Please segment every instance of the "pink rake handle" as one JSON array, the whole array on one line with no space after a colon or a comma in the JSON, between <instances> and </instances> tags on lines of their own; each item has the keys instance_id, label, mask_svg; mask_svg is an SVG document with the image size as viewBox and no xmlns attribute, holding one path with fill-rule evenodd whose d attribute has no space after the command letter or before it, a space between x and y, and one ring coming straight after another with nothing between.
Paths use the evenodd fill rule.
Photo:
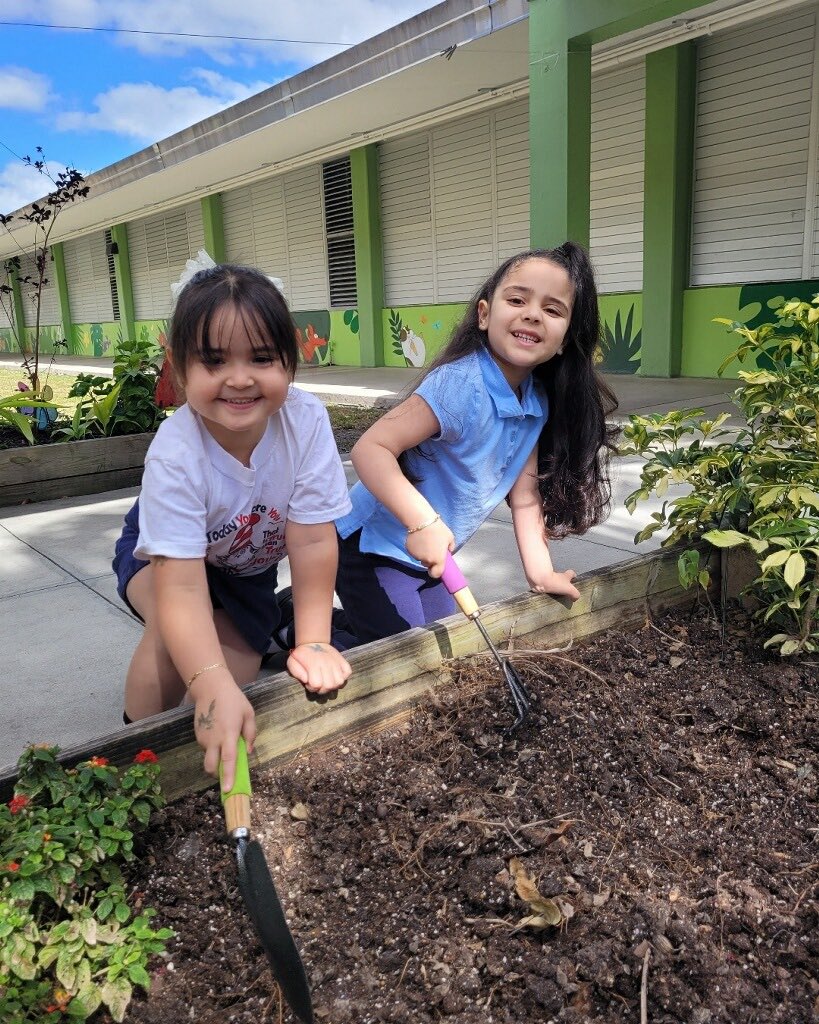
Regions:
<instances>
[{"instance_id":1,"label":"pink rake handle","mask_svg":"<svg viewBox=\"0 0 819 1024\"><path fill-rule=\"evenodd\" d=\"M448 592L452 595L463 589L468 587L468 582L455 561L451 552L447 552L444 570L441 579Z\"/></svg>"},{"instance_id":2,"label":"pink rake handle","mask_svg":"<svg viewBox=\"0 0 819 1024\"><path fill-rule=\"evenodd\" d=\"M476 619L480 614L480 609L470 589L466 579L456 563L451 553L447 552L444 569L441 579L448 591L454 598L463 613L469 618Z\"/></svg>"}]
</instances>

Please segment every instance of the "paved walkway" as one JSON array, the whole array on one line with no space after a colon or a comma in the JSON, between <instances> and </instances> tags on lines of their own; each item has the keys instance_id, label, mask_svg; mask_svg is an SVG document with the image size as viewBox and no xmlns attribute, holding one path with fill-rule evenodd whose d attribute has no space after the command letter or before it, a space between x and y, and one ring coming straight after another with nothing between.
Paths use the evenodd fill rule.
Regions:
<instances>
[{"instance_id":1,"label":"paved walkway","mask_svg":"<svg viewBox=\"0 0 819 1024\"><path fill-rule=\"evenodd\" d=\"M138 490L128 489L96 495L0 509L0 620L3 634L0 649L0 768L13 764L25 743L48 741L64 747L88 742L120 729L125 672L142 628L118 600L109 563L122 520ZM552 544L557 568L573 567L580 574L630 559L659 546L659 536L635 548L632 539L658 505L646 502L632 518L623 507L623 498L638 485L639 460L619 459L615 462L613 511L608 520L582 538L571 538ZM525 586L511 528L510 516L505 504L499 507L458 557L479 601L486 604L519 593ZM335 403L372 404L394 402L412 381L416 371L385 369L367 370L331 367L300 370L299 384ZM621 402L620 414L695 405L707 408L709 416L729 405L724 382L609 377ZM67 372L77 372L78 365L60 361ZM290 580L285 562L281 574L282 586ZM355 477L350 463L345 464L350 483Z\"/></svg>"}]
</instances>

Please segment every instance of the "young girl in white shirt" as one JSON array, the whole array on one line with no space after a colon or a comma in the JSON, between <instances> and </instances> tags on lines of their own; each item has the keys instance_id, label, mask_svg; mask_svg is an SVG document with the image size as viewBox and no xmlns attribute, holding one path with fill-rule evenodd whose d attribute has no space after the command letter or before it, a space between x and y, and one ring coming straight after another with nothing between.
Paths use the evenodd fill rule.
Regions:
<instances>
[{"instance_id":1,"label":"young girl in white shirt","mask_svg":"<svg viewBox=\"0 0 819 1024\"><path fill-rule=\"evenodd\" d=\"M222 762L224 790L232 788L238 736L242 735L251 749L255 738L254 711L241 688L254 680L281 615L276 601L277 563L286 555L290 562L296 642L287 662L289 672L313 693L324 694L343 686L351 671L347 661L330 644L331 614L337 555L334 519L350 510L345 478L325 409L315 397L290 387L297 363L296 331L283 297L270 279L252 268L222 264L195 274L177 298L166 351L187 401L161 425L147 453L140 497L128 515L113 561L120 595L146 626L129 668L125 696L126 719L138 720L178 705L187 693L195 705L195 736L205 751L204 769L214 775Z\"/></svg>"}]
</instances>

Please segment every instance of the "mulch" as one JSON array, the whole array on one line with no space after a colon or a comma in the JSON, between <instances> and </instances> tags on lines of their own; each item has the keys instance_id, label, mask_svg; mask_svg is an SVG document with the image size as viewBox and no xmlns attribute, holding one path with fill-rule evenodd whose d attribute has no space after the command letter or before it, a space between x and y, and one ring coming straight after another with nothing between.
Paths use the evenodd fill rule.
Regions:
<instances>
[{"instance_id":1,"label":"mulch","mask_svg":"<svg viewBox=\"0 0 819 1024\"><path fill-rule=\"evenodd\" d=\"M761 650L756 629L741 612L732 613L724 639L717 623L700 609L651 623L634 633L611 632L570 650L519 652L515 663L535 697L532 717L518 733L505 737L511 705L494 663L481 656L456 666L453 678L398 730L295 759L282 770L254 770L254 830L265 851L311 980L317 1021L363 1024L547 1024L555 1021L576 1024L809 1024L819 1010L817 888L819 857L816 798L819 709L816 660L784 661ZM154 961L152 993L135 997L126 1020L146 1024L196 1020L202 1024L291 1022L240 903L234 858L214 788L157 812L131 881L138 903L158 908L160 921L177 930L165 956Z\"/></svg>"}]
</instances>

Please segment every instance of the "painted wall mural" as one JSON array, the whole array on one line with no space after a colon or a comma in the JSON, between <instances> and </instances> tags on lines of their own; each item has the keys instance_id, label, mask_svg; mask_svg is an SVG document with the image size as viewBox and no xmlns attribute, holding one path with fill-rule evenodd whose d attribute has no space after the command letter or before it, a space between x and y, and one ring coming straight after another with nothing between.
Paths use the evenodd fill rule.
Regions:
<instances>
[{"instance_id":1,"label":"painted wall mural","mask_svg":"<svg viewBox=\"0 0 819 1024\"><path fill-rule=\"evenodd\" d=\"M636 374L640 370L642 350L642 293L605 294L598 297L602 334L599 369L603 372L614 374Z\"/></svg>"},{"instance_id":2,"label":"painted wall mural","mask_svg":"<svg viewBox=\"0 0 819 1024\"><path fill-rule=\"evenodd\" d=\"M447 343L454 328L465 312L466 304L439 305L386 308L382 311L384 342L384 365L397 367L421 367L429 364Z\"/></svg>"},{"instance_id":3,"label":"painted wall mural","mask_svg":"<svg viewBox=\"0 0 819 1024\"><path fill-rule=\"evenodd\" d=\"M307 311L293 312L292 315L297 328L296 332L300 363L319 366L329 364L331 357L330 343L331 329L331 316L328 310Z\"/></svg>"}]
</instances>

